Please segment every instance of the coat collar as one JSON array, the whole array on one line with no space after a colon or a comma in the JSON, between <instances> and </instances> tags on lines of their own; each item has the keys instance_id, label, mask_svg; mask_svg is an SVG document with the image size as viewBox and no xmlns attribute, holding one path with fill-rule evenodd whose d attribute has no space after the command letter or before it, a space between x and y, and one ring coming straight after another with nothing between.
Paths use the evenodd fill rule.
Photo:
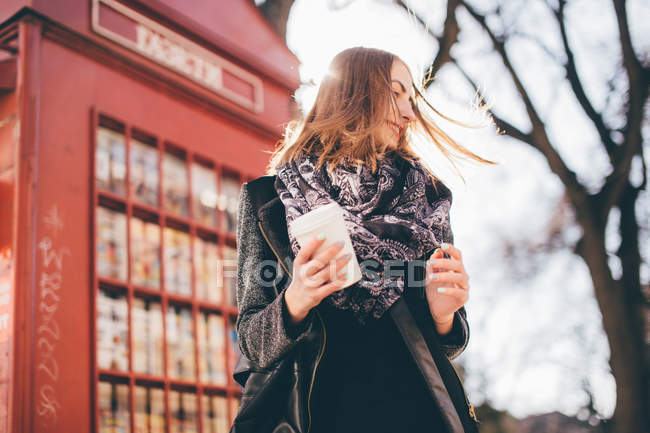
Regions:
<instances>
[{"instance_id":1,"label":"coat collar","mask_svg":"<svg viewBox=\"0 0 650 433\"><path fill-rule=\"evenodd\" d=\"M292 270L292 263L295 256L291 248L288 233L284 206L278 196L275 196L258 208L257 214L261 227L268 242L276 254L278 254L291 273Z\"/></svg>"}]
</instances>

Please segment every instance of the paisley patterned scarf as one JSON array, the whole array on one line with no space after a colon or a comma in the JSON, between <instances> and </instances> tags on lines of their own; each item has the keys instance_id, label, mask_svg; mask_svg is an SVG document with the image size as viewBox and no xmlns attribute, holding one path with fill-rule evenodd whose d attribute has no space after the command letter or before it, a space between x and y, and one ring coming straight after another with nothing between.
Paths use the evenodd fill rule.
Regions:
<instances>
[{"instance_id":1,"label":"paisley patterned scarf","mask_svg":"<svg viewBox=\"0 0 650 433\"><path fill-rule=\"evenodd\" d=\"M362 325L372 318L379 319L404 292L404 272L385 272L385 262L396 260L407 261L417 259L439 247L442 242L453 243L453 236L450 226L449 211L452 200L451 191L441 182L437 183L437 193L426 170L419 161L412 162L399 156L396 152L389 152L379 163L378 171L373 175L366 165L339 165L330 173L325 167L315 168L317 156L303 153L297 160L277 167L276 190L285 207L287 226L299 216L335 200L342 207L345 221L363 276L360 281L342 290L335 292L323 299L336 308L350 311ZM291 248L296 255L300 248L296 239L289 233Z\"/></svg>"}]
</instances>

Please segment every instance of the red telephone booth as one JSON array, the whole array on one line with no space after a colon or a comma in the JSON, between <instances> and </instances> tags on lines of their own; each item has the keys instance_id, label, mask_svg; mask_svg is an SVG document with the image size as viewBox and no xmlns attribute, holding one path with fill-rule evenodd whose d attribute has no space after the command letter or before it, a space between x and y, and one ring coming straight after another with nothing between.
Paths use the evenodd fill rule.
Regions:
<instances>
[{"instance_id":1,"label":"red telephone booth","mask_svg":"<svg viewBox=\"0 0 650 433\"><path fill-rule=\"evenodd\" d=\"M292 112L291 96L298 84L298 61L264 19L251 0L187 1L163 0L5 0L0 6L0 345L0 432L227 432L242 392L231 375L237 355L235 286L237 209L240 183L262 174L275 144Z\"/></svg>"}]
</instances>

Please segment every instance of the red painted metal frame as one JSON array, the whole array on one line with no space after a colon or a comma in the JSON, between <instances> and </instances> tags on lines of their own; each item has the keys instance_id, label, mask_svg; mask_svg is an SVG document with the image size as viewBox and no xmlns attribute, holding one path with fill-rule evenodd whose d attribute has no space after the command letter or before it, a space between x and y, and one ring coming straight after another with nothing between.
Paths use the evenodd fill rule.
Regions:
<instances>
[{"instance_id":1,"label":"red painted metal frame","mask_svg":"<svg viewBox=\"0 0 650 433\"><path fill-rule=\"evenodd\" d=\"M36 259L34 252L36 248L36 212L34 208L36 193L33 188L37 181L38 175L36 171L39 146L36 132L37 118L40 90L40 63L38 57L25 54L40 51L40 34L41 28L39 23L24 21L18 24L19 51L20 49L17 83L20 123L20 138L17 205L19 226L16 230L16 286L13 350L13 393L10 404L10 426L16 431L33 432L33 419L31 415L34 380L34 323L33 305L35 301Z\"/></svg>"},{"instance_id":2,"label":"red painted metal frame","mask_svg":"<svg viewBox=\"0 0 650 433\"><path fill-rule=\"evenodd\" d=\"M0 254L5 256L0 258L0 262L8 259L7 268L0 267L0 276L2 288L2 301L0 308L3 318L3 328L0 332L0 379L2 396L0 397L2 416L0 416L0 432L7 432L11 425L13 400L12 383L16 381L14 365L15 336L14 323L16 316L15 300L17 296L16 277L17 235L19 156L15 129L19 124L20 100L16 91L17 71L17 46L19 42L18 25L14 24L0 32L0 43L3 47L2 55L6 64L13 63L13 80L4 83L7 87L0 97L0 143L5 139L6 147L0 147L0 222ZM8 70L0 67L0 75Z\"/></svg>"},{"instance_id":3,"label":"red painted metal frame","mask_svg":"<svg viewBox=\"0 0 650 433\"><path fill-rule=\"evenodd\" d=\"M198 344L194 348L196 378L192 381L168 379L167 312L170 306L181 304L190 307L196 343L199 312L210 312L224 316L224 352L227 371L232 371L230 327L238 311L228 303L229 294L222 283L222 301L218 304L196 299L196 275L192 265L192 296L186 297L164 291L164 227L172 221L181 224L190 236L190 255L193 262L195 236L217 240L219 257L224 256L224 246L236 247L235 235L225 232L224 214L217 210L217 227L207 227L192 218L194 210L190 203L188 219L173 216L164 211L162 159L168 143L185 150L188 177L194 161L212 166L219 194L225 173L237 173L240 184L262 173L267 156L263 151L271 150L290 114L288 104L292 84L298 80L291 61L273 61L273 71L265 67L264 61L288 58L274 40L276 54L270 57L268 51L237 53L231 49L223 52L220 39L208 32L195 34L194 22L200 4L186 3L193 16L176 13L167 17L171 0L124 0L128 4L175 31L262 77L266 100L263 113L254 116L176 74L90 32L90 0L36 0L0 26L2 36L12 27L17 28L16 99L19 130L13 224L15 252L15 288L8 423L12 433L33 432L96 431L98 426L97 382L104 378L129 384L130 423L133 428L135 384L163 388L168 429L170 424L169 392L173 389L196 390L199 428L203 428L203 394L226 395L228 418L233 418L231 399L239 397L241 390L229 374L225 387L200 382ZM132 351L129 346L129 372L106 371L97 369L97 325L96 296L100 286L109 285L127 296L129 321L135 296L160 301L163 324L163 376L155 377L131 371ZM130 255L130 217L139 211L156 216L160 229L160 290L153 290L95 275L95 211L103 200L121 204L127 223L127 250ZM128 168L131 130L154 132L158 154L158 207L150 207L132 200L128 178L124 197L95 189L95 143L100 113L124 124ZM43 339L40 279L47 271L38 243L45 237L56 238L43 221L49 208L56 205L66 214L66 228L58 237L59 247L71 246L72 258L66 256L65 281L60 291L66 296L55 316L63 332L54 353L59 370L58 382L47 381L40 367L48 341ZM58 420L45 424L40 412L44 385L57 390ZM260 31L261 15L242 27L248 37ZM240 12L248 6L258 13L248 0L229 0ZM277 73L289 71L285 81ZM130 325L127 345L132 345ZM7 5L1 5L0 13L5 12Z\"/></svg>"}]
</instances>

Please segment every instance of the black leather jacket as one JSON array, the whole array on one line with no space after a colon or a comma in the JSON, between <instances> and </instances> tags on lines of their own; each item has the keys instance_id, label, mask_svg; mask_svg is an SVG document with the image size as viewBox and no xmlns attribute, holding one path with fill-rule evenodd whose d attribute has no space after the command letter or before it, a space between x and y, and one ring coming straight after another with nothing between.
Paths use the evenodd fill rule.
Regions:
<instances>
[{"instance_id":1,"label":"black leather jacket","mask_svg":"<svg viewBox=\"0 0 650 433\"><path fill-rule=\"evenodd\" d=\"M230 433L248 432L246 417L240 415L246 406L255 404L256 395L271 375L282 375L291 384L289 394L277 401L278 405L263 408L273 420L268 432L308 433L311 421L309 404L315 376L326 345L327 329L316 306L300 325L291 325L283 298L284 292L290 283L293 257L288 238L284 208L274 189L275 176L264 176L244 184L240 198L238 237L238 282L237 299L239 310L237 325L242 356L234 370L234 379L245 387L240 410ZM411 282L407 278L404 296L392 306L389 312L422 373L428 388L439 405L450 433L469 433L478 431L474 410L465 393L461 382L436 331L421 286L409 290ZM430 253L415 262L413 278L421 280L424 276L424 260ZM292 349L296 355L292 364L277 362ZM465 312L463 307L457 314L455 321L465 320ZM259 263L272 264L264 269L259 268ZM458 352L452 356L457 356L466 346L466 341ZM260 279L260 272L269 274ZM277 368L281 364L284 372Z\"/></svg>"}]
</instances>

